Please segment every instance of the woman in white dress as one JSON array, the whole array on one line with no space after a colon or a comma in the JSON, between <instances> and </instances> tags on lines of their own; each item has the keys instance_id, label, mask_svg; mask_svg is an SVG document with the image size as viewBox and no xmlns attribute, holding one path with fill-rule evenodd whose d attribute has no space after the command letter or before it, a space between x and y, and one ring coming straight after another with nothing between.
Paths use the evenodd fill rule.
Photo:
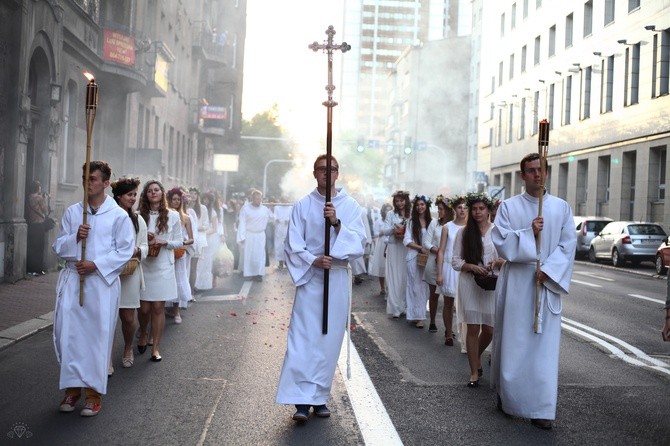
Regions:
<instances>
[{"instance_id":1,"label":"woman in white dress","mask_svg":"<svg viewBox=\"0 0 670 446\"><path fill-rule=\"evenodd\" d=\"M207 228L205 232L206 238L206 246L202 253L198 262L197 273L195 284L195 288L200 291L213 289L213 276L212 269L214 256L219 246L221 237L218 233L218 203L212 193L206 192L200 197L201 202L204 207L201 215L207 215L208 219Z\"/></svg>"},{"instance_id":2,"label":"woman in white dress","mask_svg":"<svg viewBox=\"0 0 670 446\"><path fill-rule=\"evenodd\" d=\"M175 300L177 296L177 288L174 263L174 249L183 246L182 234L179 214L172 210L168 209L165 191L161 183L155 180L146 183L140 198L139 213L147 224L149 251L149 256L142 260L143 273L146 287L141 291L140 300L140 338L138 342L138 351L141 355L146 351L147 343L147 326L151 321L151 334L153 341L151 356L151 361L158 362L162 360L160 353L160 343L165 323L165 302Z\"/></svg>"},{"instance_id":3,"label":"woman in white dress","mask_svg":"<svg viewBox=\"0 0 670 446\"><path fill-rule=\"evenodd\" d=\"M374 220L373 228L374 244L369 262L368 275L378 277L380 288L380 295L386 295L385 276L386 252L388 241L388 236L383 235L384 224L388 213L392 208L391 204L386 203L382 205L380 212L381 217Z\"/></svg>"},{"instance_id":4,"label":"woman in white dress","mask_svg":"<svg viewBox=\"0 0 670 446\"><path fill-rule=\"evenodd\" d=\"M406 256L407 280L406 298L407 314L407 320L415 323L416 327L422 329L426 318L426 307L429 291L428 284L423 281L424 267L417 262L417 256L421 254L427 256L429 251L424 248L422 242L426 235L427 228L431 222L430 208L432 201L424 195L416 195L413 201L411 216L403 241L404 245L408 248Z\"/></svg>"},{"instance_id":5,"label":"woman in white dress","mask_svg":"<svg viewBox=\"0 0 670 446\"><path fill-rule=\"evenodd\" d=\"M409 193L404 191L397 191L393 196L393 211L387 214L382 234L388 237L388 242L386 256L386 269L387 301L387 313L396 319L406 312L406 296L407 272L405 260L407 249L403 243L406 226L410 213L410 206Z\"/></svg>"},{"instance_id":6,"label":"woman in white dress","mask_svg":"<svg viewBox=\"0 0 670 446\"><path fill-rule=\"evenodd\" d=\"M197 230L194 234L195 238L196 251L193 256L192 265L192 271L190 281L192 288L196 291L199 289L210 289L211 285L207 288L208 284L206 280L198 279L202 272L205 268L200 264L200 260L204 257L207 244L207 233L210 229L210 223L208 209L200 202L200 192L195 188L190 188L189 192L193 201L192 206L198 220Z\"/></svg>"},{"instance_id":7,"label":"woman in white dress","mask_svg":"<svg viewBox=\"0 0 670 446\"><path fill-rule=\"evenodd\" d=\"M445 345L450 346L454 346L453 316L454 306L457 294L458 281L460 273L453 268L452 263L454 241L458 232L465 224L467 220L467 208L464 197L457 196L451 199L447 199L448 205L454 215L453 220L448 222L442 228L438 253L436 260L437 266L437 277L436 282L439 287L439 291L443 296L443 321L445 325ZM462 352L466 354L465 335L466 330L464 327L461 338Z\"/></svg>"},{"instance_id":8,"label":"woman in white dress","mask_svg":"<svg viewBox=\"0 0 670 446\"><path fill-rule=\"evenodd\" d=\"M443 195L439 195L436 199L436 203L438 218L431 221L422 242L423 246L428 250L429 256L424 271L423 280L428 284L429 292L429 314L430 318L429 329L431 333L437 332L436 317L440 294L437 285L437 256L439 249L441 233L444 225L453 218L453 212L448 205L448 201ZM443 311L443 321L446 315Z\"/></svg>"},{"instance_id":9,"label":"woman in white dress","mask_svg":"<svg viewBox=\"0 0 670 446\"><path fill-rule=\"evenodd\" d=\"M183 247L179 258L175 258L175 273L177 285L177 300L172 301L174 321L177 325L182 323L180 308L188 308L188 303L192 298L187 269L190 267L190 261L194 239L191 219L184 209L184 193L180 188L176 187L167 192L167 198L170 208L179 214L180 220L183 243ZM174 251L176 253L181 251Z\"/></svg>"},{"instance_id":10,"label":"woman in white dress","mask_svg":"<svg viewBox=\"0 0 670 446\"><path fill-rule=\"evenodd\" d=\"M133 337L135 330L135 312L140 306L140 292L143 282L141 265L138 265L132 274L120 276L121 290L119 309L119 313L124 341L124 350L122 356L122 365L126 368L131 367L135 361L132 348ZM122 178L112 183L113 198L120 207L127 211L135 229L135 249L132 257L138 261L148 256L147 228L145 221L141 219L133 209L137 199L138 188L141 180L134 178Z\"/></svg>"},{"instance_id":11,"label":"woman in white dress","mask_svg":"<svg viewBox=\"0 0 670 446\"><path fill-rule=\"evenodd\" d=\"M458 231L454 245L452 264L455 270L461 271L458 284L459 308L459 320L467 324L466 345L468 360L470 367L470 379L467 386L473 388L478 387L480 378L483 374L481 362L481 355L492 340L495 315L495 292L484 290L475 281L474 275L480 275L485 276L499 271L505 259L499 258L491 239L491 231L494 225L490 220L490 213L494 207L494 202L488 195L481 193L471 193L466 196L468 211L468 220L465 226Z\"/></svg>"}]
</instances>

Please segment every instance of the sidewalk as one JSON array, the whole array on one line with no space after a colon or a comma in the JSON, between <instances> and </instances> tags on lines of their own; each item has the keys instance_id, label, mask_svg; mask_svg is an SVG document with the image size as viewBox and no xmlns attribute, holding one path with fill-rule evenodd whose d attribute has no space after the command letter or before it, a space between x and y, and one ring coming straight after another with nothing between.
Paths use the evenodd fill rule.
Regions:
<instances>
[{"instance_id":1,"label":"sidewalk","mask_svg":"<svg viewBox=\"0 0 670 446\"><path fill-rule=\"evenodd\" d=\"M28 277L13 284L4 283L0 284L0 329L0 350L4 349L13 344L42 330L49 329L53 322L53 312L55 304L55 293L58 276L58 272L50 272L43 276Z\"/></svg>"}]
</instances>

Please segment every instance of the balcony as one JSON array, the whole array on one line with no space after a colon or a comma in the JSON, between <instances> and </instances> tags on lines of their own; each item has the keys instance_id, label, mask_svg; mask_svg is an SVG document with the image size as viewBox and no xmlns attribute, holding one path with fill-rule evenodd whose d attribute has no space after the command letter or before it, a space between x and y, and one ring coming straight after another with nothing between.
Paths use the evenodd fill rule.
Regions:
<instances>
[{"instance_id":1,"label":"balcony","mask_svg":"<svg viewBox=\"0 0 670 446\"><path fill-rule=\"evenodd\" d=\"M219 33L211 29L206 22L202 21L194 24L192 39L192 44L194 56L200 58L209 65L210 68L224 67L228 65L226 62L229 58L230 49L226 41L227 37L225 32Z\"/></svg>"}]
</instances>

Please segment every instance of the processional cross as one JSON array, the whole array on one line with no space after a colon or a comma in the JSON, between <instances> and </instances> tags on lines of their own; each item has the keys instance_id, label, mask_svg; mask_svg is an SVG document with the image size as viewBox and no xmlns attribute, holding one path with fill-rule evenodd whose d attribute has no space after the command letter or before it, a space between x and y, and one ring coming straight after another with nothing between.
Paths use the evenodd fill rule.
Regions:
<instances>
[{"instance_id":1,"label":"processional cross","mask_svg":"<svg viewBox=\"0 0 670 446\"><path fill-rule=\"evenodd\" d=\"M332 73L333 51L341 50L344 53L352 48L345 42L338 44L333 44L333 38L336 33L333 26L331 24L325 32L328 37L322 45L315 41L309 45L309 48L315 52L322 50L328 55L328 84L325 88L328 94L328 100L322 103L327 109L326 165L326 191L325 202L331 202L331 168L332 146L332 110L337 104L332 98L332 94L335 89ZM328 307L329 285L329 270L325 269L324 275L323 311L322 328L322 333L327 335L328 327ZM325 217L325 244L324 255L328 256L330 249L330 220Z\"/></svg>"}]
</instances>

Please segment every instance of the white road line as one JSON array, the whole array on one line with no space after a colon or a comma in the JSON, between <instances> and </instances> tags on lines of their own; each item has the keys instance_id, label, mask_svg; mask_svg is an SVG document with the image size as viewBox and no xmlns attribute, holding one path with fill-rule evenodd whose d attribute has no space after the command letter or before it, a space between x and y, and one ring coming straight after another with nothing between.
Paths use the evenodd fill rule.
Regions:
<instances>
[{"instance_id":1,"label":"white road line","mask_svg":"<svg viewBox=\"0 0 670 446\"><path fill-rule=\"evenodd\" d=\"M201 446L205 443L209 430L213 417L215 414L226 387L227 383L227 380L224 380L222 384L221 389L211 410L207 418L199 439L196 446Z\"/></svg>"},{"instance_id":2,"label":"white road line","mask_svg":"<svg viewBox=\"0 0 670 446\"><path fill-rule=\"evenodd\" d=\"M347 360L346 347L346 339L343 343L338 362L338 366L346 387L362 435L366 446L386 445L399 445L403 444L366 370L354 345L351 345L351 369L352 375L350 379L346 379L346 364Z\"/></svg>"},{"instance_id":3,"label":"white road line","mask_svg":"<svg viewBox=\"0 0 670 446\"><path fill-rule=\"evenodd\" d=\"M211 302L226 301L243 300L248 298L253 282L251 281L245 281L242 286L238 294L218 295L214 295L202 296L198 297L197 302Z\"/></svg>"},{"instance_id":4,"label":"white road line","mask_svg":"<svg viewBox=\"0 0 670 446\"><path fill-rule=\"evenodd\" d=\"M666 303L665 302L659 299L656 299L641 295L635 294L628 294L628 296L629 296L645 300L657 303L664 305Z\"/></svg>"},{"instance_id":5,"label":"white road line","mask_svg":"<svg viewBox=\"0 0 670 446\"><path fill-rule=\"evenodd\" d=\"M596 343L617 357L625 362L629 363L633 365L642 366L646 365L640 361L630 357L623 352L622 350L603 340L595 336L564 323L561 324L563 328L576 334L581 337L585 338L592 341Z\"/></svg>"},{"instance_id":6,"label":"white road line","mask_svg":"<svg viewBox=\"0 0 670 446\"><path fill-rule=\"evenodd\" d=\"M571 282L576 283L583 285L597 288L601 288L602 286L597 284L593 284L591 283L578 280L574 279L571 279Z\"/></svg>"},{"instance_id":7,"label":"white road line","mask_svg":"<svg viewBox=\"0 0 670 446\"><path fill-rule=\"evenodd\" d=\"M591 274L591 273L584 271L573 271L573 274L576 274L583 275L601 280L606 281L613 282L616 280L614 279L613 279L601 276Z\"/></svg>"}]
</instances>

